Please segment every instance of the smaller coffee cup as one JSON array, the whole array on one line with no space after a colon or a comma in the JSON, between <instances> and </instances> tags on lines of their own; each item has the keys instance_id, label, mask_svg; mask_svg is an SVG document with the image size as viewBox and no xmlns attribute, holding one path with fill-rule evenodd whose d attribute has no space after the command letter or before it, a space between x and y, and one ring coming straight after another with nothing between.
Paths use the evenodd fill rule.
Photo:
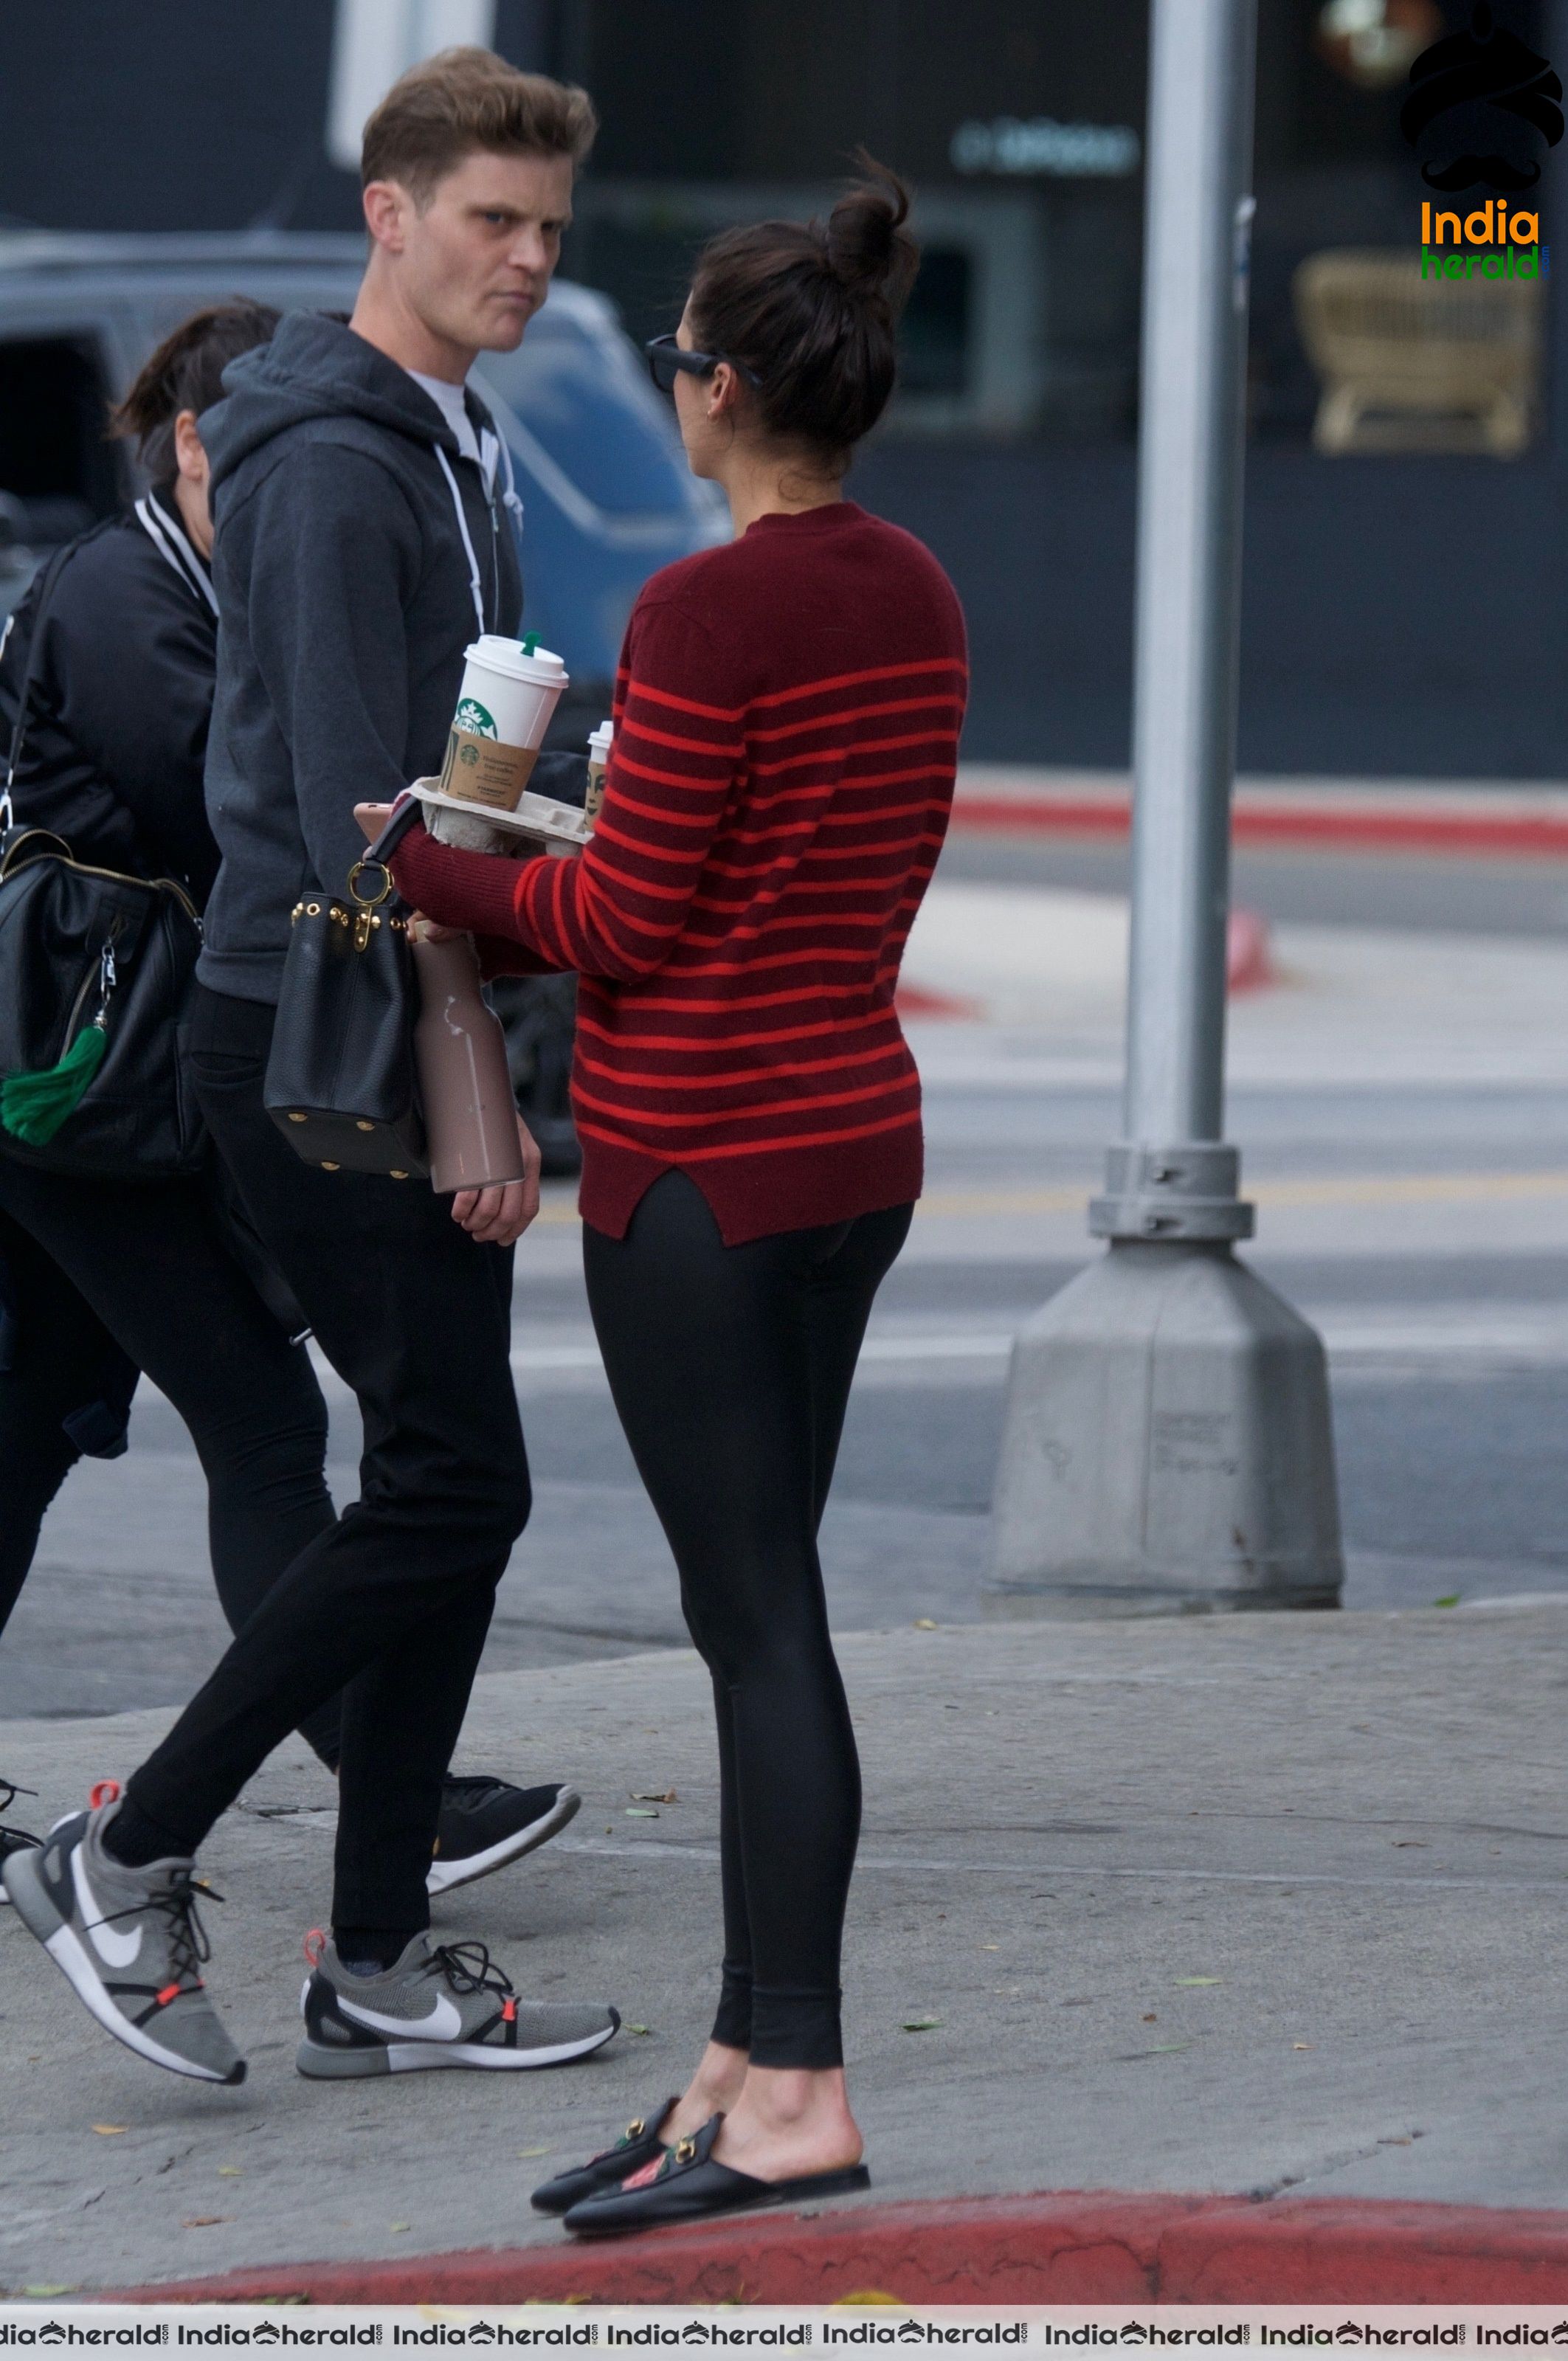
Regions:
<instances>
[{"instance_id":1,"label":"smaller coffee cup","mask_svg":"<svg viewBox=\"0 0 1568 2361\"><path fill-rule=\"evenodd\" d=\"M590 823L597 820L603 801L607 766L613 741L613 723L605 719L588 735L587 780L585 812Z\"/></svg>"}]
</instances>

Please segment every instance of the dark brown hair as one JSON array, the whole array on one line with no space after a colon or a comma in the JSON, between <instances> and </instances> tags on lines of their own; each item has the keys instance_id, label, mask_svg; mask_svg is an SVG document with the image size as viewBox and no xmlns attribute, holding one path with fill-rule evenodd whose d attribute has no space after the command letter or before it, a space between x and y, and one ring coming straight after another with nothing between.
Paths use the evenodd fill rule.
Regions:
<instances>
[{"instance_id":1,"label":"dark brown hair","mask_svg":"<svg viewBox=\"0 0 1568 2361\"><path fill-rule=\"evenodd\" d=\"M173 425L181 411L200 413L223 397L222 375L229 361L270 340L281 315L274 308L237 296L227 302L197 312L174 329L154 351L125 396L110 413L110 434L137 442L138 461L155 484L165 484L178 474Z\"/></svg>"},{"instance_id":2,"label":"dark brown hair","mask_svg":"<svg viewBox=\"0 0 1568 2361\"><path fill-rule=\"evenodd\" d=\"M422 210L438 181L475 152L567 157L579 168L591 149L598 122L591 102L583 89L515 68L488 49L472 46L447 49L407 71L390 89L364 126L361 165L362 184L392 180L410 191Z\"/></svg>"},{"instance_id":3,"label":"dark brown hair","mask_svg":"<svg viewBox=\"0 0 1568 2361\"><path fill-rule=\"evenodd\" d=\"M696 346L744 364L759 381L750 394L767 435L801 445L833 472L843 473L856 444L880 418L894 388L896 372L895 325L918 269L920 248L905 226L910 199L902 180L861 151L854 159L864 176L837 202L825 223L767 222L726 232L709 242L698 258L690 292L690 325Z\"/></svg>"}]
</instances>

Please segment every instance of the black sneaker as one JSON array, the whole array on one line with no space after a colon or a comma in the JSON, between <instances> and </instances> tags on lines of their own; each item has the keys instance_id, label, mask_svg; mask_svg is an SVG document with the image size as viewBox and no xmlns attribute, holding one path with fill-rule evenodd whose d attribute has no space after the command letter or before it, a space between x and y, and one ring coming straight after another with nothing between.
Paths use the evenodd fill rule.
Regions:
<instances>
[{"instance_id":1,"label":"black sneaker","mask_svg":"<svg viewBox=\"0 0 1568 2361\"><path fill-rule=\"evenodd\" d=\"M0 1825L0 1906L10 1902L3 1882L5 1862L14 1854L37 1847L42 1840L30 1832L15 1826ZM30 1795L34 1793L0 1778L0 1813L8 1810L18 1795Z\"/></svg>"},{"instance_id":2,"label":"black sneaker","mask_svg":"<svg viewBox=\"0 0 1568 2361\"><path fill-rule=\"evenodd\" d=\"M434 1856L427 1879L427 1893L434 1896L486 1876L545 1843L569 1823L580 1807L580 1795L567 1785L555 1784L523 1789L488 1776L457 1776L445 1779Z\"/></svg>"}]
</instances>

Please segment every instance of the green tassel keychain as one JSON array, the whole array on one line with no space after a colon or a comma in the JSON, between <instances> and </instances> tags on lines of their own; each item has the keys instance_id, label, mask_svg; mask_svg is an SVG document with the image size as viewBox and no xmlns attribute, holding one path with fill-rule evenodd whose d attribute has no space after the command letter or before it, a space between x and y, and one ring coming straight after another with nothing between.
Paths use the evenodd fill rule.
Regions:
<instances>
[{"instance_id":1,"label":"green tassel keychain","mask_svg":"<svg viewBox=\"0 0 1568 2361\"><path fill-rule=\"evenodd\" d=\"M0 1127L27 1147L47 1145L77 1108L101 1066L107 1046L107 1005L116 976L112 949L105 944L101 958L99 1006L92 1021L81 1029L56 1065L49 1069L10 1075L0 1083Z\"/></svg>"}]
</instances>

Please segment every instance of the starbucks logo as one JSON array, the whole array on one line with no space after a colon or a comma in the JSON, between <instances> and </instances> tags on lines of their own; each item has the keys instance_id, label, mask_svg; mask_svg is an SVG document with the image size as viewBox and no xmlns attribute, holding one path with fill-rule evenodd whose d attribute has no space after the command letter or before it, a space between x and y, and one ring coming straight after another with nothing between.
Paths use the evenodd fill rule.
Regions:
<instances>
[{"instance_id":1,"label":"starbucks logo","mask_svg":"<svg viewBox=\"0 0 1568 2361\"><path fill-rule=\"evenodd\" d=\"M457 760L466 766L473 767L477 764L479 759L477 748L469 744L460 744L457 750Z\"/></svg>"},{"instance_id":2,"label":"starbucks logo","mask_svg":"<svg viewBox=\"0 0 1568 2361\"><path fill-rule=\"evenodd\" d=\"M499 731L493 718L488 709L475 698L466 697L459 702L455 719L456 727L460 730L499 741Z\"/></svg>"}]
</instances>

